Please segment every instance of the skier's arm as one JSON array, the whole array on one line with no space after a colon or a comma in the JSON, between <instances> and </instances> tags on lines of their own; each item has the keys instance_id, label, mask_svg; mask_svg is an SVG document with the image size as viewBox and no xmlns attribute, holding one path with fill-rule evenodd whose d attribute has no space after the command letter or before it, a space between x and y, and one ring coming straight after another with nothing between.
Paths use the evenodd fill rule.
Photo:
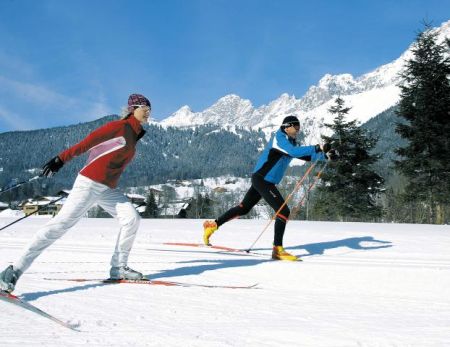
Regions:
<instances>
[{"instance_id":1,"label":"skier's arm","mask_svg":"<svg viewBox=\"0 0 450 347\"><path fill-rule=\"evenodd\" d=\"M99 144L114 137L117 131L120 126L118 122L111 122L97 129L92 132L81 141L75 145L64 151L57 156L65 163L73 158L82 154Z\"/></svg>"},{"instance_id":2,"label":"skier's arm","mask_svg":"<svg viewBox=\"0 0 450 347\"><path fill-rule=\"evenodd\" d=\"M282 152L294 158L305 159L305 160L309 159L313 161L320 160L325 160L325 156L323 152L316 150L316 146L296 146L291 143L287 138L287 137L280 133L278 133L274 138L273 142L273 146L272 148Z\"/></svg>"}]
</instances>

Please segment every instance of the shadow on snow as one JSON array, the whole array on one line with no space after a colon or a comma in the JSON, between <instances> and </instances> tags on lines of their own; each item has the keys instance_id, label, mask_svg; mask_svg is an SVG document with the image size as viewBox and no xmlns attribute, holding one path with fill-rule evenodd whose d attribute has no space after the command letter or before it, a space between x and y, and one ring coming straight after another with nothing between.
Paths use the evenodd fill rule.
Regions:
<instances>
[{"instance_id":1,"label":"shadow on snow","mask_svg":"<svg viewBox=\"0 0 450 347\"><path fill-rule=\"evenodd\" d=\"M215 260L198 260L177 262L176 264L199 264L180 267L175 269L163 270L157 273L151 274L151 279L157 279L193 275L198 275L204 272L209 271L227 268L252 266L266 262L272 261L269 259L238 259L232 260L220 259Z\"/></svg>"},{"instance_id":2,"label":"shadow on snow","mask_svg":"<svg viewBox=\"0 0 450 347\"><path fill-rule=\"evenodd\" d=\"M219 259L217 260L197 260L176 262L176 264L200 264L202 265L185 266L175 269L164 270L145 276L152 280L161 279L167 279L174 277L192 275L197 275L207 271L227 268L258 265L257 264L270 261L271 260L259 259L251 259L231 260ZM118 284L104 283L92 283L90 284L79 285L68 288L54 290L29 293L24 293L19 296L26 301L32 301L47 296L57 294L76 292L104 286L116 285ZM61 279L63 283L65 279Z\"/></svg>"},{"instance_id":3,"label":"shadow on snow","mask_svg":"<svg viewBox=\"0 0 450 347\"><path fill-rule=\"evenodd\" d=\"M173 269L163 270L148 276L152 279L159 279L192 275L198 275L204 272L227 268L243 267L252 266L266 262L272 261L269 254L267 259L227 259L205 260L197 260L176 262L176 264L194 264ZM344 247L356 250L371 250L387 248L394 246L390 241L377 240L370 236L364 237L356 237L333 241L305 244L286 248L290 250L304 250L308 253L299 256L304 257L324 254L326 250ZM93 283L62 289L30 293L25 293L20 296L25 300L32 301L44 296L86 290L97 287L106 286L112 284L98 283ZM270 250L266 248L254 249L257 250ZM361 243L371 243L371 245L365 245ZM214 252L204 252L207 253L216 253ZM217 252L218 255L222 254Z\"/></svg>"},{"instance_id":4,"label":"shadow on snow","mask_svg":"<svg viewBox=\"0 0 450 347\"><path fill-rule=\"evenodd\" d=\"M377 240L370 236L363 237L354 237L340 240L306 244L295 246L285 246L286 249L290 251L295 250L305 250L308 252L305 254L296 254L297 256L304 257L318 255L324 255L326 250L339 248L344 247L355 250L373 250L378 249L389 248L393 246L390 241ZM254 251L260 251L269 250L268 248L255 248ZM365 242L368 243L372 243L372 245L367 245L361 244Z\"/></svg>"}]
</instances>

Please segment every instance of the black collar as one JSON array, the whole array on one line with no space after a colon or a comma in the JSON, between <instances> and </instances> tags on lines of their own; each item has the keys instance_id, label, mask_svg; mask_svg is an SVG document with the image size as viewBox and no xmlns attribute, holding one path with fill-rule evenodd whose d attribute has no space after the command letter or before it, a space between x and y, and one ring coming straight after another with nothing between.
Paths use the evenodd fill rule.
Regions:
<instances>
[{"instance_id":1,"label":"black collar","mask_svg":"<svg viewBox=\"0 0 450 347\"><path fill-rule=\"evenodd\" d=\"M146 131L142 129L141 131L137 136L136 142L137 142L145 135Z\"/></svg>"}]
</instances>

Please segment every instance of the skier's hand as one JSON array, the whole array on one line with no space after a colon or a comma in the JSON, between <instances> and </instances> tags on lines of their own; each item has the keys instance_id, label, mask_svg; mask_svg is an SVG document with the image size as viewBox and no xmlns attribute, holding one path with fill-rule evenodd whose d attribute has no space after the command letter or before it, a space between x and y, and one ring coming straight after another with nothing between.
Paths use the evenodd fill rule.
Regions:
<instances>
[{"instance_id":1,"label":"skier's hand","mask_svg":"<svg viewBox=\"0 0 450 347\"><path fill-rule=\"evenodd\" d=\"M320 144L315 145L315 149L316 153L321 152L327 153L328 152L331 150L331 145L330 143L326 143L322 145Z\"/></svg>"},{"instance_id":2,"label":"skier's hand","mask_svg":"<svg viewBox=\"0 0 450 347\"><path fill-rule=\"evenodd\" d=\"M328 153L332 148L331 149L331 145L330 143L326 143L322 145L321 148L324 153Z\"/></svg>"},{"instance_id":3,"label":"skier's hand","mask_svg":"<svg viewBox=\"0 0 450 347\"><path fill-rule=\"evenodd\" d=\"M43 172L42 173L43 176L50 177L54 175L55 173L59 171L64 164L62 160L57 156L53 158L42 167Z\"/></svg>"},{"instance_id":4,"label":"skier's hand","mask_svg":"<svg viewBox=\"0 0 450 347\"><path fill-rule=\"evenodd\" d=\"M329 151L325 153L325 154L329 161L330 160L335 160L339 159L339 153L334 149L330 149Z\"/></svg>"}]
</instances>

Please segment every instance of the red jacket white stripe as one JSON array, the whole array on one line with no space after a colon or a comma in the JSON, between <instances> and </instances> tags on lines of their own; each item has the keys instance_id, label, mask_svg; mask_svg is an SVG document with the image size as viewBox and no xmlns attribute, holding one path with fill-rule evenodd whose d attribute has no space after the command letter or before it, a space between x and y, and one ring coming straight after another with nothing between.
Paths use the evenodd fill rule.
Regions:
<instances>
[{"instance_id":1,"label":"red jacket white stripe","mask_svg":"<svg viewBox=\"0 0 450 347\"><path fill-rule=\"evenodd\" d=\"M111 188L117 187L119 179L126 166L134 158L136 143L145 133L139 121L133 116L130 116L126 119L110 122L103 126L95 130L80 142L59 154L60 159L65 163L75 157L89 151L89 156L85 166L81 169L80 174L93 180L96 182L104 184Z\"/></svg>"}]
</instances>

